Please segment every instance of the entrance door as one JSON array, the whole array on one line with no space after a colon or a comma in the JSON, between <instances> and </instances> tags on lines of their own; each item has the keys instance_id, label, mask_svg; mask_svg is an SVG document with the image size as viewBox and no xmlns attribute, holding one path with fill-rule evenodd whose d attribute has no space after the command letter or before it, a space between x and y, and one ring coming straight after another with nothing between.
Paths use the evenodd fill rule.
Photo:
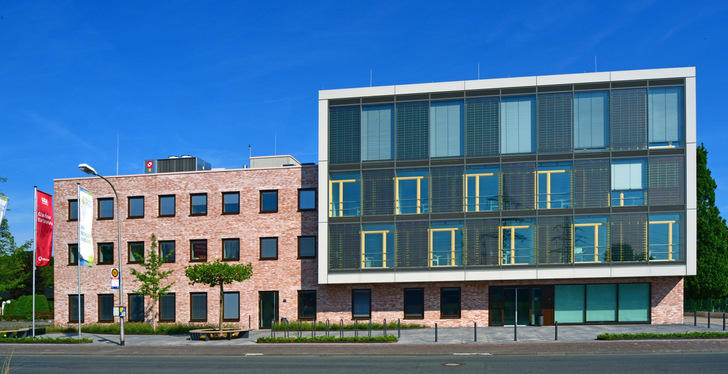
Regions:
<instances>
[{"instance_id":1,"label":"entrance door","mask_svg":"<svg viewBox=\"0 0 728 374\"><path fill-rule=\"evenodd\" d=\"M528 325L529 323L531 311L530 304L531 298L530 296L530 288L506 288L503 290L504 294L504 298L503 319L504 325L513 325L516 318L516 310L518 325Z\"/></svg>"},{"instance_id":2,"label":"entrance door","mask_svg":"<svg viewBox=\"0 0 728 374\"><path fill-rule=\"evenodd\" d=\"M544 315L544 324L548 325L553 323L553 301L552 303L553 286L524 286L520 287L490 287L489 299L490 325L494 326L513 325L516 319L516 310L517 312L517 321L518 325L538 325L538 315Z\"/></svg>"},{"instance_id":3,"label":"entrance door","mask_svg":"<svg viewBox=\"0 0 728 374\"><path fill-rule=\"evenodd\" d=\"M278 291L259 291L259 322L260 328L271 328L273 321L278 321Z\"/></svg>"}]
</instances>

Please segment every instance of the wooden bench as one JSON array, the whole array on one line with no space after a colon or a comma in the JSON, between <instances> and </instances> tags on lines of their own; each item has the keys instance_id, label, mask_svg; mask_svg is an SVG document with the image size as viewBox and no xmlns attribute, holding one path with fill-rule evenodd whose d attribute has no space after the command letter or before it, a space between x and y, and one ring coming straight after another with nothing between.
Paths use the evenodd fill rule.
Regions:
<instances>
[{"instance_id":1,"label":"wooden bench","mask_svg":"<svg viewBox=\"0 0 728 374\"><path fill-rule=\"evenodd\" d=\"M229 340L240 338L245 338L249 337L249 330L239 329L223 329L223 331L216 330L212 329L199 329L197 330L192 330L189 332L191 340L202 340L209 341L212 337L222 338L226 338Z\"/></svg>"}]
</instances>

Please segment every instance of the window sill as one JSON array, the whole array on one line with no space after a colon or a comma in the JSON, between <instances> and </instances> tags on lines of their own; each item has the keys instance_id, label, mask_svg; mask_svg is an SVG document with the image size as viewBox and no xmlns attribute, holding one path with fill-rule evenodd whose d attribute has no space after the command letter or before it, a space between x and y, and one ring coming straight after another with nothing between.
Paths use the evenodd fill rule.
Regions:
<instances>
[{"instance_id":1,"label":"window sill","mask_svg":"<svg viewBox=\"0 0 728 374\"><path fill-rule=\"evenodd\" d=\"M238 212L222 212L221 215L238 215L240 214L239 210Z\"/></svg>"},{"instance_id":2,"label":"window sill","mask_svg":"<svg viewBox=\"0 0 728 374\"><path fill-rule=\"evenodd\" d=\"M175 214L171 214L173 215L159 215L156 217L161 218L175 217Z\"/></svg>"},{"instance_id":3,"label":"window sill","mask_svg":"<svg viewBox=\"0 0 728 374\"><path fill-rule=\"evenodd\" d=\"M127 219L142 219L145 217L143 216L128 216Z\"/></svg>"}]
</instances>

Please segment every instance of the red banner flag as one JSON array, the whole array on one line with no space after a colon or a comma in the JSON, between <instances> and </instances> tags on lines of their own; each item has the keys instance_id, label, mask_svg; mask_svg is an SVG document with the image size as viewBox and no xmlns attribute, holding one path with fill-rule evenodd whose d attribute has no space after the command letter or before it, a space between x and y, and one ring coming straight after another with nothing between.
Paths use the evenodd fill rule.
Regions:
<instances>
[{"instance_id":1,"label":"red banner flag","mask_svg":"<svg viewBox=\"0 0 728 374\"><path fill-rule=\"evenodd\" d=\"M52 196L41 191L37 191L36 204L37 217L36 218L36 266L49 266L51 255L52 257L53 235L53 209Z\"/></svg>"}]
</instances>

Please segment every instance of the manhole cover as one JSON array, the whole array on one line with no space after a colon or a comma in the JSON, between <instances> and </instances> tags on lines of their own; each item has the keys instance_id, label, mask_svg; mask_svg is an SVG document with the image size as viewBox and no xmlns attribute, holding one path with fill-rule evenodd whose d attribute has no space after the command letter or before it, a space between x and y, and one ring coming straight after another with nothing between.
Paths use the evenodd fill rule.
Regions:
<instances>
[{"instance_id":1,"label":"manhole cover","mask_svg":"<svg viewBox=\"0 0 728 374\"><path fill-rule=\"evenodd\" d=\"M455 366L462 366L465 364L461 363L443 363L442 366L446 366L450 367Z\"/></svg>"}]
</instances>

